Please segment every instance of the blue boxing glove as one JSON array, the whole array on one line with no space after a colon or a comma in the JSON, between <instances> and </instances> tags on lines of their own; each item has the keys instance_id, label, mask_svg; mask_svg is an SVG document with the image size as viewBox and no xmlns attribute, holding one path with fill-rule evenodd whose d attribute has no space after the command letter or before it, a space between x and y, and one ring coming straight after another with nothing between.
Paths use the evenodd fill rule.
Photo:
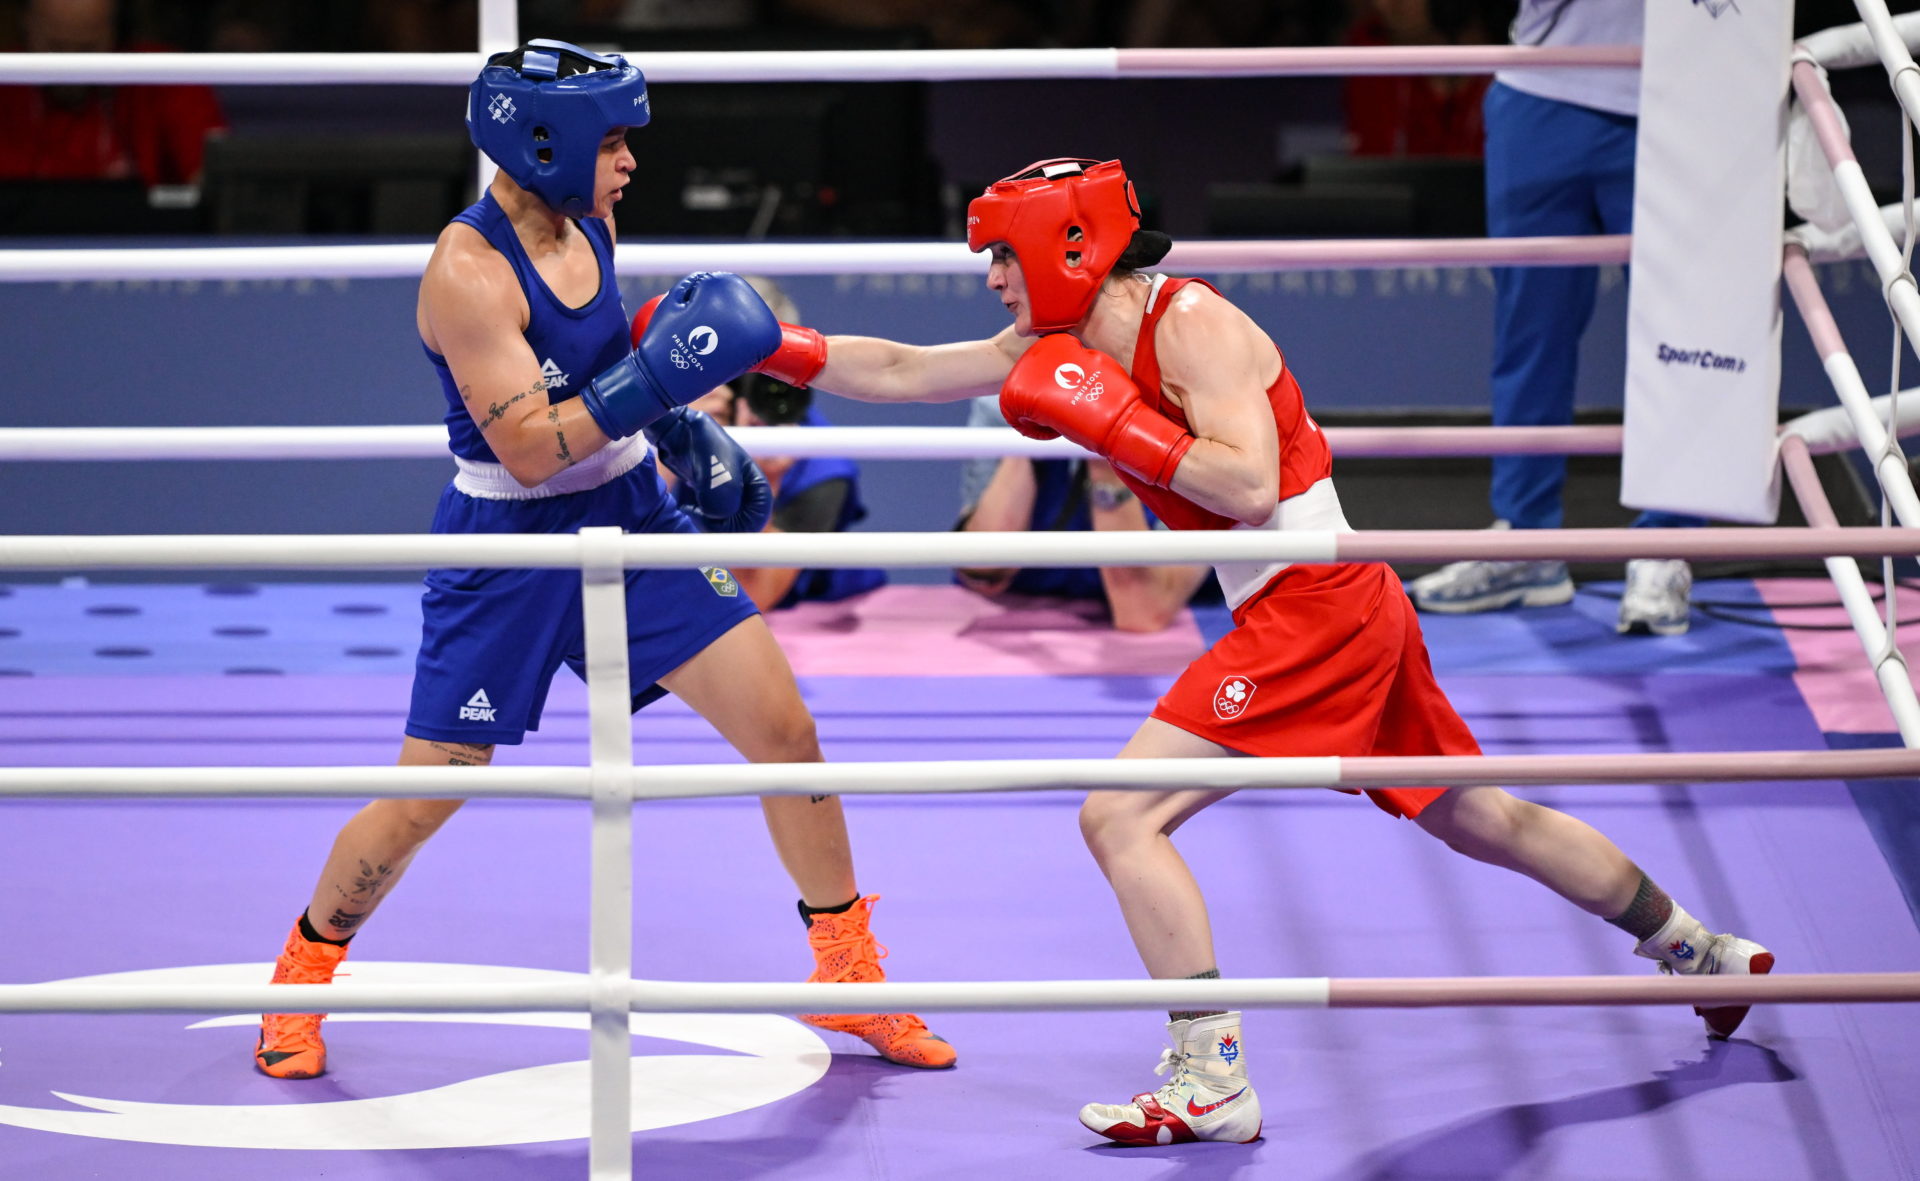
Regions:
<instances>
[{"instance_id":1,"label":"blue boxing glove","mask_svg":"<svg viewBox=\"0 0 1920 1181\"><path fill-rule=\"evenodd\" d=\"M743 447L705 413L678 406L644 429L647 438L654 446L663 465L675 476L699 515L701 524L709 532L758 532L770 518L773 498L770 485Z\"/></svg>"},{"instance_id":2,"label":"blue boxing glove","mask_svg":"<svg viewBox=\"0 0 1920 1181\"><path fill-rule=\"evenodd\" d=\"M677 408L730 381L767 359L783 342L779 321L748 283L735 274L698 272L685 277L659 302L633 350L587 384L579 396L598 426L612 439L629 437Z\"/></svg>"}]
</instances>

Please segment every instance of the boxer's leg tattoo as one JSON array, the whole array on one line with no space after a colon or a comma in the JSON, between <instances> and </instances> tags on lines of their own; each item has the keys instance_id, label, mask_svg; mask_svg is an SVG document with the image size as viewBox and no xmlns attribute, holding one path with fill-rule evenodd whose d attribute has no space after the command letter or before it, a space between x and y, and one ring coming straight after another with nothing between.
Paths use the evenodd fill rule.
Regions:
<instances>
[{"instance_id":1,"label":"boxer's leg tattoo","mask_svg":"<svg viewBox=\"0 0 1920 1181\"><path fill-rule=\"evenodd\" d=\"M347 891L336 886L336 890L348 899L370 905L375 901L394 873L394 866L389 863L383 863L376 866L362 859L359 863L359 873L354 877L352 889Z\"/></svg>"},{"instance_id":2,"label":"boxer's leg tattoo","mask_svg":"<svg viewBox=\"0 0 1920 1181\"><path fill-rule=\"evenodd\" d=\"M813 795L809 797L810 803L815 804L824 802L832 798L830 795Z\"/></svg>"},{"instance_id":3,"label":"boxer's leg tattoo","mask_svg":"<svg viewBox=\"0 0 1920 1181\"><path fill-rule=\"evenodd\" d=\"M332 915L327 921L328 925L339 932L353 932L368 916L368 912L349 912L336 908Z\"/></svg>"},{"instance_id":4,"label":"boxer's leg tattoo","mask_svg":"<svg viewBox=\"0 0 1920 1181\"><path fill-rule=\"evenodd\" d=\"M461 766L483 766L489 763L494 744L445 744L437 742L429 742L432 748L447 757L448 765Z\"/></svg>"}]
</instances>

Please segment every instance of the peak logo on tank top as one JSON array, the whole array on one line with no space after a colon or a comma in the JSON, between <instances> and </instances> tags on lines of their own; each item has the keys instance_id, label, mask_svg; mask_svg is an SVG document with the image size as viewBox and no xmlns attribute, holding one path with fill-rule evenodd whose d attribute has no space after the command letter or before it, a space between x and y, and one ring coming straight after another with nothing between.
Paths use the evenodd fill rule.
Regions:
<instances>
[{"instance_id":1,"label":"peak logo on tank top","mask_svg":"<svg viewBox=\"0 0 1920 1181\"><path fill-rule=\"evenodd\" d=\"M603 220L586 218L574 223L592 254L600 282L592 298L578 307L564 302L553 292L528 256L511 223L489 193L453 220L478 232L511 268L527 303L528 319L522 334L550 401L557 402L577 395L579 388L630 350L628 323L614 277L612 238ZM426 349L443 391L449 446L455 455L474 461L498 462L467 409L443 355Z\"/></svg>"}]
</instances>

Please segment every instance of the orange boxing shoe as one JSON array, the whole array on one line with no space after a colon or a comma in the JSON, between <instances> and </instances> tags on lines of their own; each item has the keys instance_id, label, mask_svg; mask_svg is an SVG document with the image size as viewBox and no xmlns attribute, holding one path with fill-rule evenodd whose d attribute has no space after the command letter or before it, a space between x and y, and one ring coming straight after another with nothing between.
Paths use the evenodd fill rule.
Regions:
<instances>
[{"instance_id":1,"label":"orange boxing shoe","mask_svg":"<svg viewBox=\"0 0 1920 1181\"><path fill-rule=\"evenodd\" d=\"M319 1030L325 1014L264 1014L254 1058L258 1070L272 1077L288 1079L310 1079L325 1073L326 1049ZM271 983L314 984L331 983L348 950L346 945L306 940L297 921L277 959Z\"/></svg>"},{"instance_id":2,"label":"orange boxing shoe","mask_svg":"<svg viewBox=\"0 0 1920 1181\"><path fill-rule=\"evenodd\" d=\"M811 914L808 938L817 966L807 982L883 982L886 976L878 961L888 956L869 929L870 912L879 895L860 897L847 912L836 914ZM916 1068L941 1069L953 1066L958 1056L950 1043L930 1032L922 1019L912 1014L846 1014L842 1015L801 1015L799 1020L818 1028L851 1034L864 1040L888 1061Z\"/></svg>"}]
</instances>

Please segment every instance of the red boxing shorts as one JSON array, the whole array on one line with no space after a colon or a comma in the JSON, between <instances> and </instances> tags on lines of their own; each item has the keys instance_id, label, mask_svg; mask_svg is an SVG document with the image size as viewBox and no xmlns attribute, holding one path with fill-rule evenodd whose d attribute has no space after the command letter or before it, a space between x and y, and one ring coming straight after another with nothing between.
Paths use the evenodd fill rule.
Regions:
<instances>
[{"instance_id":1,"label":"red boxing shorts","mask_svg":"<svg viewBox=\"0 0 1920 1181\"><path fill-rule=\"evenodd\" d=\"M1261 593L1234 612L1236 626L1184 672L1157 705L1151 716L1222 746L1252 756L1371 756L1478 755L1481 749L1434 679L1414 607L1393 571L1384 564L1296 565L1281 571ZM1408 787L1365 791L1375 804L1391 814L1412 819L1443 792L1442 788Z\"/></svg>"}]
</instances>

